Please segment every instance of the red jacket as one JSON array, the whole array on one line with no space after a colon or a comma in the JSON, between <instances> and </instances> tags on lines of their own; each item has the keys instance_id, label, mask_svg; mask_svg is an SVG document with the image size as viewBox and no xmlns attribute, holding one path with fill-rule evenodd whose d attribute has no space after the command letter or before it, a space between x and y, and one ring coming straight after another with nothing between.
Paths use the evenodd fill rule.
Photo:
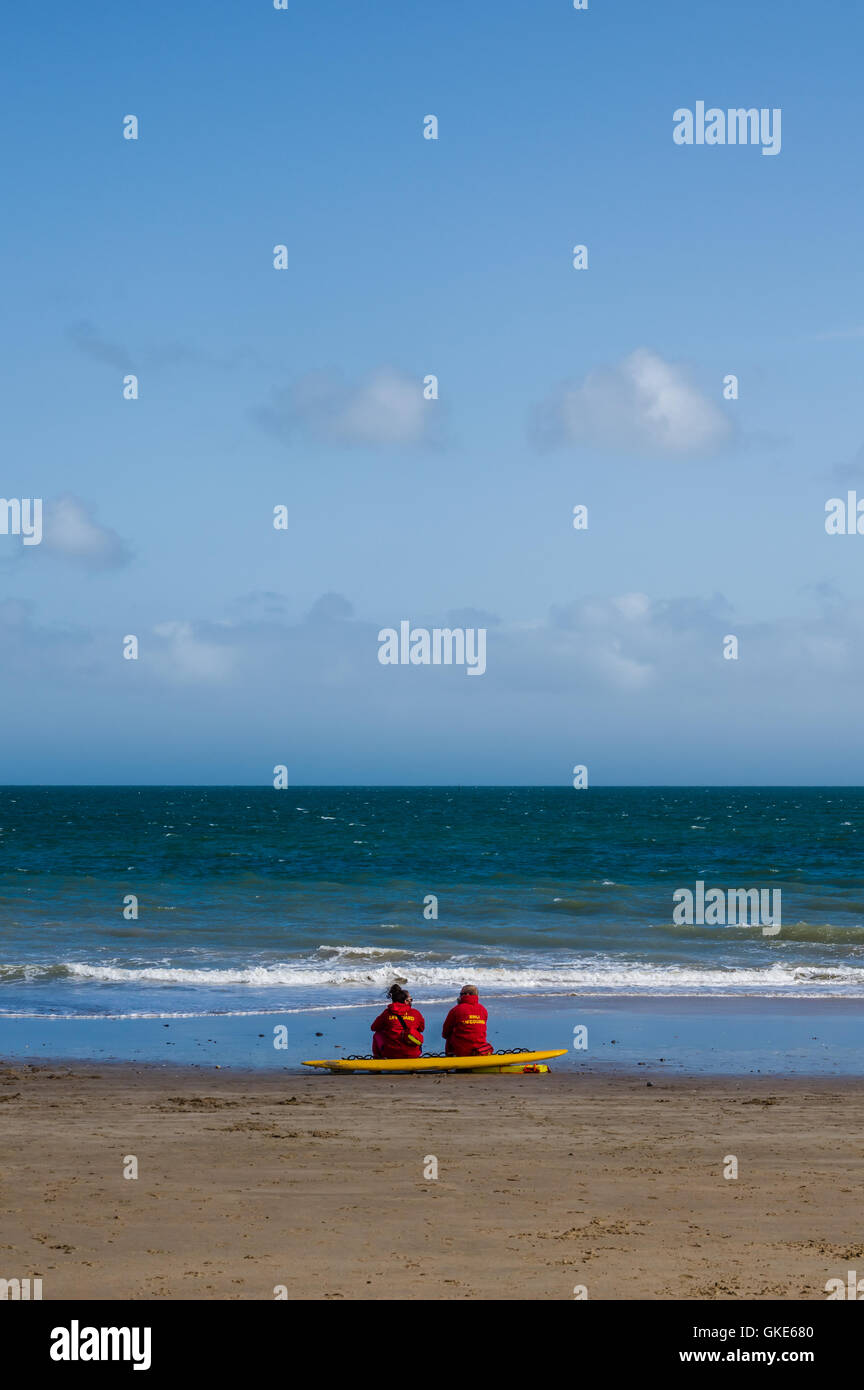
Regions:
<instances>
[{"instance_id":1,"label":"red jacket","mask_svg":"<svg viewBox=\"0 0 864 1390\"><path fill-rule=\"evenodd\" d=\"M491 1052L491 1046L487 1042L486 1033L488 1012L476 996L467 996L465 1000L456 1005L448 1014L443 1025L442 1034L447 1043L446 1051L451 1055L464 1056L475 1055L478 1051Z\"/></svg>"},{"instance_id":2,"label":"red jacket","mask_svg":"<svg viewBox=\"0 0 864 1390\"><path fill-rule=\"evenodd\" d=\"M372 1031L377 1035L376 1041L386 1056L394 1058L405 1057L419 1057L421 1053L425 1021L421 1013L412 1005L405 1003L391 1003L375 1020L371 1026ZM405 1020L412 1034L419 1039L419 1045L413 1046L408 1042L405 1030L400 1022L400 1017Z\"/></svg>"}]
</instances>

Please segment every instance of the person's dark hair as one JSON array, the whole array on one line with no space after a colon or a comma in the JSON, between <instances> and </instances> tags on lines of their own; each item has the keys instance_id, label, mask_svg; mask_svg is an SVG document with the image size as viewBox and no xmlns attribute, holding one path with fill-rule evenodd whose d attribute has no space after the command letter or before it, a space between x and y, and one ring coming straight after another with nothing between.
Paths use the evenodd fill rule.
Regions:
<instances>
[{"instance_id":1,"label":"person's dark hair","mask_svg":"<svg viewBox=\"0 0 864 1390\"><path fill-rule=\"evenodd\" d=\"M407 991L397 984L393 984L387 991L387 994L393 1003L402 1003L407 1002L409 996Z\"/></svg>"}]
</instances>

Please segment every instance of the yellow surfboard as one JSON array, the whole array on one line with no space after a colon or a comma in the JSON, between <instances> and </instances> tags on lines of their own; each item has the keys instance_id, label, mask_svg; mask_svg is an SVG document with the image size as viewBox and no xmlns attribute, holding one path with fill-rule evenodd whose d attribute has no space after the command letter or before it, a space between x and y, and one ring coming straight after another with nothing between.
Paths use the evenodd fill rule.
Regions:
<instances>
[{"instance_id":1,"label":"yellow surfboard","mask_svg":"<svg viewBox=\"0 0 864 1390\"><path fill-rule=\"evenodd\" d=\"M304 1061L303 1065L327 1069L331 1072L371 1072L388 1074L418 1072L480 1071L487 1072L510 1072L565 1055L568 1049L512 1053L495 1053L484 1056L446 1057L428 1057L380 1060L360 1058L352 1059L331 1059Z\"/></svg>"}]
</instances>

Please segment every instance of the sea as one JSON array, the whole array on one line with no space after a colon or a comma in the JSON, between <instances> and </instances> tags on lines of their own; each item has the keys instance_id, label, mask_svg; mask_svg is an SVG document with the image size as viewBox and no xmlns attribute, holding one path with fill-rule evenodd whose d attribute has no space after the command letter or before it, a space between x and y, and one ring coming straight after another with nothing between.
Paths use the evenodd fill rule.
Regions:
<instances>
[{"instance_id":1,"label":"sea","mask_svg":"<svg viewBox=\"0 0 864 1390\"><path fill-rule=\"evenodd\" d=\"M72 1023L105 1020L204 1020L257 1018L270 1043L268 1017L337 1020L341 1011L377 1011L392 981L405 981L419 1006L441 1011L468 980L485 999L552 1007L554 1000L796 1000L864 1000L864 790L856 788L684 787L595 788L543 787L6 787L0 789L0 1020L18 1020L15 1038L44 1049L48 1021ZM676 922L676 892L780 889L783 927L775 936L757 924Z\"/></svg>"}]
</instances>

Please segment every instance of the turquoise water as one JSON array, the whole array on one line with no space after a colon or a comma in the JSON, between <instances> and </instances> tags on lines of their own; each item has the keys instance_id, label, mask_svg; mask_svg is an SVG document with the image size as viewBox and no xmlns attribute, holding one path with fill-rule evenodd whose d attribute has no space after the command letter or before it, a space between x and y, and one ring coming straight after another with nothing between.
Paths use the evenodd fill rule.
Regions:
<instances>
[{"instance_id":1,"label":"turquoise water","mask_svg":"<svg viewBox=\"0 0 864 1390\"><path fill-rule=\"evenodd\" d=\"M468 977L495 998L577 993L581 998L683 996L864 997L864 791L845 788L621 788L578 791L568 788L5 788L0 796L0 1014L25 1019L143 1018L281 1013L378 1002L394 976L408 978L418 1002L446 1001ZM675 926L672 892L698 882L725 890L757 887L782 890L782 932L768 939L759 926ZM138 919L122 916L127 894L138 897ZM423 916L427 896L436 895L438 918Z\"/></svg>"}]
</instances>

